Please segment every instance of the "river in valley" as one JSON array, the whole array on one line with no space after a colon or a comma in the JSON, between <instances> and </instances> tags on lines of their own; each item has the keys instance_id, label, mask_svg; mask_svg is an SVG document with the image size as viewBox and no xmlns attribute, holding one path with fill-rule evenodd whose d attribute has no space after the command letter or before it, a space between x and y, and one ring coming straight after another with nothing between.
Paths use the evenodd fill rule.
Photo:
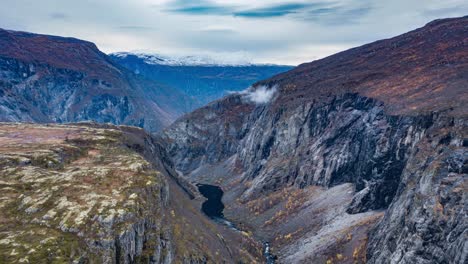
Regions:
<instances>
[{"instance_id":1,"label":"river in valley","mask_svg":"<svg viewBox=\"0 0 468 264\"><path fill-rule=\"evenodd\" d=\"M222 189L218 186L206 184L197 184L198 190L207 200L203 203L201 208L202 212L216 222L224 225L240 233L242 230L238 229L233 223L226 219L225 219L223 214L224 206L222 199L223 193ZM275 264L275 256L271 254L270 250L270 246L268 242L263 242L263 254L265 259L265 263L270 264Z\"/></svg>"}]
</instances>

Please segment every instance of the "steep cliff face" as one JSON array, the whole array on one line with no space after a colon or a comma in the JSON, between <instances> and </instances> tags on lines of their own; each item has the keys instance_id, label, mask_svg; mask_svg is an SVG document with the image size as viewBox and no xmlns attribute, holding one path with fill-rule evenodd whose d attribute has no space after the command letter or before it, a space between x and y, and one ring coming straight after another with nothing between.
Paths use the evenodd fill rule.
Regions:
<instances>
[{"instance_id":1,"label":"steep cliff face","mask_svg":"<svg viewBox=\"0 0 468 264\"><path fill-rule=\"evenodd\" d=\"M433 118L433 125L426 131L426 135L416 147L401 176L401 181L398 188L398 194L390 206L384 218L373 230L370 237L368 256L370 263L466 263L468 252L467 247L468 225L466 217L466 197L468 169L468 123L467 119L454 119L441 116Z\"/></svg>"},{"instance_id":2,"label":"steep cliff face","mask_svg":"<svg viewBox=\"0 0 468 264\"><path fill-rule=\"evenodd\" d=\"M182 93L165 85L144 79L135 75L113 62L92 43L75 39L11 31L0 29L0 121L69 122L89 120L139 126L151 131L157 131L168 125L177 117L185 112L185 105L190 99Z\"/></svg>"},{"instance_id":3,"label":"steep cliff face","mask_svg":"<svg viewBox=\"0 0 468 264\"><path fill-rule=\"evenodd\" d=\"M461 190L466 189L466 145L468 90L468 72L466 28L468 21L467 17L435 21L422 28L394 38L369 44L300 66L293 70L257 84L248 92L229 96L180 119L164 132L170 143L168 148L177 168L193 181L217 182L226 190L227 215L252 228L257 236L271 240L281 259L288 263L315 260L341 261L351 263L358 260L373 263L462 263L466 260L466 234L467 222L464 215L466 197ZM329 199L341 199L341 204L321 207L317 195L309 193L310 186L322 186L320 193L329 191ZM258 91L268 91L272 96L266 100L256 100ZM307 225L304 221L311 216L331 223L328 228L319 220ZM352 238L335 239L345 232L359 236L359 242ZM329 241L331 251L318 247L318 241ZM350 197L341 196L330 190L339 190L340 185L343 191L352 193ZM286 190L294 199L290 201L282 193ZM386 209L382 221L376 215ZM377 220L381 222L370 233ZM343 188L350 183L354 188ZM271 197L265 202L261 197Z\"/></svg>"},{"instance_id":4,"label":"steep cliff face","mask_svg":"<svg viewBox=\"0 0 468 264\"><path fill-rule=\"evenodd\" d=\"M254 263L259 260L258 245L252 240L230 230L213 224L198 211L199 201L193 200L175 183L171 175L175 174L161 145L142 130L134 127L105 126L94 124L44 125L4 124L0 125L0 188L2 192L0 226L0 263L43 263L47 262L88 263L235 263L239 260L244 263Z\"/></svg>"},{"instance_id":5,"label":"steep cliff face","mask_svg":"<svg viewBox=\"0 0 468 264\"><path fill-rule=\"evenodd\" d=\"M251 104L244 104L241 96L237 95L231 95L222 100L216 101L183 117L170 128L167 139L169 143L169 152L176 162L176 168L184 173L187 173L205 164L215 163L226 159L236 153L239 144L239 140L243 137L240 132L243 126L245 120L243 115L247 115L256 107Z\"/></svg>"},{"instance_id":6,"label":"steep cliff face","mask_svg":"<svg viewBox=\"0 0 468 264\"><path fill-rule=\"evenodd\" d=\"M328 187L348 182L355 183L357 191L362 191L351 211L358 212L386 207L391 201L398 185L400 175L412 146L418 141L425 128L429 125L425 118L402 118L385 115L382 105L371 99L352 94L345 94L335 97L328 105L317 107L306 105L289 114L278 112L272 115L265 111L259 117L257 122L250 128L251 132L243 140L240 146L239 158L243 164L248 178L252 180L252 185L243 197L254 196L280 187L293 185L299 187L311 185L320 185Z\"/></svg>"}]
</instances>

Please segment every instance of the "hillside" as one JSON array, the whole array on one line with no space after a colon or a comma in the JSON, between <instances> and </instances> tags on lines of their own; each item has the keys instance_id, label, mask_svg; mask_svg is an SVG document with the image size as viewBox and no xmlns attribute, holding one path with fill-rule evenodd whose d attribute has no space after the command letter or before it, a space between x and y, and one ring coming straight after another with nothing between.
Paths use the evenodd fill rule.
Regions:
<instances>
[{"instance_id":1,"label":"hillside","mask_svg":"<svg viewBox=\"0 0 468 264\"><path fill-rule=\"evenodd\" d=\"M435 20L424 27L393 38L379 41L339 53L317 61L303 64L291 71L260 82L256 85L270 85L277 84L280 88L280 98L275 103L279 106L294 106L305 103L310 100L321 101L332 96L347 93L354 93L383 102L388 113L404 115L421 114L433 112L448 111L449 115L466 116L468 112L466 106L468 102L467 84L468 68L468 60L466 24L468 17L463 18Z\"/></svg>"},{"instance_id":2,"label":"hillside","mask_svg":"<svg viewBox=\"0 0 468 264\"><path fill-rule=\"evenodd\" d=\"M4 30L0 28L0 121L67 122L89 120L139 126L153 132L164 128L179 116L184 113L187 105L191 105L191 99L176 89L138 76L113 62L108 56L98 50L93 43L76 39Z\"/></svg>"},{"instance_id":3,"label":"hillside","mask_svg":"<svg viewBox=\"0 0 468 264\"><path fill-rule=\"evenodd\" d=\"M100 125L87 123L59 125L0 123L0 188L2 195L0 206L2 213L0 217L0 263L240 263L258 263L260 258L259 245L248 237L213 223L197 209L202 201L197 195L194 200L175 181L176 174L172 168L161 145L144 131L134 127Z\"/></svg>"},{"instance_id":4,"label":"hillside","mask_svg":"<svg viewBox=\"0 0 468 264\"><path fill-rule=\"evenodd\" d=\"M255 237L271 242L272 250L283 263L466 263L466 248L467 224L465 212L467 168L468 42L468 17L435 20L421 28L393 38L379 41L339 53L323 59L301 65L292 70L257 83L249 91L230 95L182 117L163 132L163 138L169 143L167 149L177 168L189 181L219 185L224 191L225 217L253 231Z\"/></svg>"}]
</instances>

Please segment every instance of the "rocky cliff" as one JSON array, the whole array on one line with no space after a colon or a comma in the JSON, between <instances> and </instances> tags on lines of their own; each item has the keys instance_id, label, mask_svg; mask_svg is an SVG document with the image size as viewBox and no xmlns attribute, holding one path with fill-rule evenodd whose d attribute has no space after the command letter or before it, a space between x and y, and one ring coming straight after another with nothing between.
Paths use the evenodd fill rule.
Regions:
<instances>
[{"instance_id":1,"label":"rocky cliff","mask_svg":"<svg viewBox=\"0 0 468 264\"><path fill-rule=\"evenodd\" d=\"M148 80L136 75L115 63L106 55L98 50L93 43L76 39L34 34L0 29L0 121L67 122L89 120L138 126L154 132L159 130L170 124L176 118L185 112L186 105L190 103L191 99L176 89Z\"/></svg>"},{"instance_id":2,"label":"rocky cliff","mask_svg":"<svg viewBox=\"0 0 468 264\"><path fill-rule=\"evenodd\" d=\"M92 124L46 125L1 123L0 128L0 187L2 194L0 205L2 212L0 219L0 263L239 263L257 263L260 259L260 247L250 238L213 223L199 212L200 200L191 198L174 180L175 174L160 143L139 128Z\"/></svg>"},{"instance_id":3,"label":"rocky cliff","mask_svg":"<svg viewBox=\"0 0 468 264\"><path fill-rule=\"evenodd\" d=\"M217 183L225 190L226 216L253 230L256 237L270 240L282 263L307 263L311 261L387 263L465 263L467 256L467 223L465 214L467 163L468 48L467 17L433 21L424 27L391 39L379 41L300 66L292 70L256 84L249 91L228 96L180 119L163 133L169 144L167 148L177 167L191 181Z\"/></svg>"}]
</instances>

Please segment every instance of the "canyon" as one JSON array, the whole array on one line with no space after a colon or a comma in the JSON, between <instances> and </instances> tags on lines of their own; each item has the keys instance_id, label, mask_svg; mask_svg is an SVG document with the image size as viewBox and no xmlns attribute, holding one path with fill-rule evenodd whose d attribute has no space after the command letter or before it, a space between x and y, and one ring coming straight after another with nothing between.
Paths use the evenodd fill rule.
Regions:
<instances>
[{"instance_id":1,"label":"canyon","mask_svg":"<svg viewBox=\"0 0 468 264\"><path fill-rule=\"evenodd\" d=\"M189 181L220 185L224 192L225 216L236 224L252 231L255 237L271 242L272 248L284 263L335 263L463 263L466 259L467 228L466 213L467 135L468 71L466 26L468 21L466 17L431 22L424 27L391 39L379 41L300 66L290 71L257 83L247 92L230 95L182 117L163 132L168 152L177 168ZM272 91L273 96L266 102L253 101L258 91Z\"/></svg>"},{"instance_id":2,"label":"canyon","mask_svg":"<svg viewBox=\"0 0 468 264\"><path fill-rule=\"evenodd\" d=\"M91 43L73 39L0 30L0 122L0 185L3 195L0 205L5 214L0 217L0 262L145 263L416 263L466 263L468 254L466 203L468 164L468 17L435 20L423 27L396 37L377 41L299 66L251 85L246 90L234 92L186 114L181 110L191 98L178 94L121 66L101 52Z\"/></svg>"},{"instance_id":3,"label":"canyon","mask_svg":"<svg viewBox=\"0 0 468 264\"><path fill-rule=\"evenodd\" d=\"M0 263L204 263L208 261L218 263L255 263L261 260L261 246L250 238L210 221L199 210L202 199L181 188L176 173L170 165L160 143L140 128L87 123L52 125L1 123L0 128L1 156L0 171L1 175L0 188L3 195L0 203L3 213L0 219Z\"/></svg>"}]
</instances>

